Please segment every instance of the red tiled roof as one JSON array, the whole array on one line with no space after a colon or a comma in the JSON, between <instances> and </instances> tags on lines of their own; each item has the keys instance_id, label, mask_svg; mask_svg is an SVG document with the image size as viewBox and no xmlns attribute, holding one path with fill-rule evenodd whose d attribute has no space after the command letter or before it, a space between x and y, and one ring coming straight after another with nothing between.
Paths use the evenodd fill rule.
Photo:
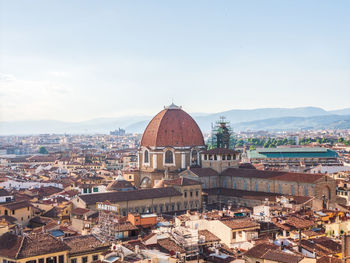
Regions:
<instances>
[{"instance_id":1,"label":"red tiled roof","mask_svg":"<svg viewBox=\"0 0 350 263\"><path fill-rule=\"evenodd\" d=\"M109 247L109 244L103 242L96 237L92 235L86 235L84 236L78 236L68 237L63 239L63 242L70 247L70 253L88 253L88 252L102 249L106 249L106 251Z\"/></svg>"},{"instance_id":2,"label":"red tiled roof","mask_svg":"<svg viewBox=\"0 0 350 263\"><path fill-rule=\"evenodd\" d=\"M270 260L274 262L287 263L297 263L303 259L303 256L297 255L292 254L277 250L268 250L262 257L263 259Z\"/></svg>"},{"instance_id":3,"label":"red tiled roof","mask_svg":"<svg viewBox=\"0 0 350 263\"><path fill-rule=\"evenodd\" d=\"M11 210L15 210L28 207L33 206L27 201L20 201L18 202L11 202L3 204L3 206Z\"/></svg>"},{"instance_id":4,"label":"red tiled roof","mask_svg":"<svg viewBox=\"0 0 350 263\"><path fill-rule=\"evenodd\" d=\"M71 213L71 214L78 215L83 215L91 210L88 209L80 208L76 208L72 210Z\"/></svg>"},{"instance_id":5,"label":"red tiled roof","mask_svg":"<svg viewBox=\"0 0 350 263\"><path fill-rule=\"evenodd\" d=\"M184 177L180 177L178 178L164 181L164 184L167 185L179 185L183 186L194 185L201 185L202 183L198 181L190 179Z\"/></svg>"},{"instance_id":6,"label":"red tiled roof","mask_svg":"<svg viewBox=\"0 0 350 263\"><path fill-rule=\"evenodd\" d=\"M213 176L217 176L218 174L218 172L211 168L192 168L189 170L195 174L200 177Z\"/></svg>"},{"instance_id":7,"label":"red tiled roof","mask_svg":"<svg viewBox=\"0 0 350 263\"><path fill-rule=\"evenodd\" d=\"M220 241L220 238L219 238L211 232L207 230L199 230L198 233L199 235L203 235L205 238L205 242L211 242Z\"/></svg>"},{"instance_id":8,"label":"red tiled roof","mask_svg":"<svg viewBox=\"0 0 350 263\"><path fill-rule=\"evenodd\" d=\"M278 249L278 246L271 243L262 243L253 247L246 252L245 253L244 255L247 257L260 258L269 250L271 249L275 250Z\"/></svg>"},{"instance_id":9,"label":"red tiled roof","mask_svg":"<svg viewBox=\"0 0 350 263\"><path fill-rule=\"evenodd\" d=\"M274 180L285 181L294 181L308 183L312 183L324 177L326 175L318 174L295 173L290 172L274 171L267 171L251 169L233 168L229 168L224 171L223 171L221 175L224 176L242 177L247 178L261 178Z\"/></svg>"},{"instance_id":10,"label":"red tiled roof","mask_svg":"<svg viewBox=\"0 0 350 263\"><path fill-rule=\"evenodd\" d=\"M120 222L119 224L115 224L114 227L115 230L119 232L135 230L137 230L139 229L130 222L128 221L125 222Z\"/></svg>"},{"instance_id":11,"label":"red tiled roof","mask_svg":"<svg viewBox=\"0 0 350 263\"><path fill-rule=\"evenodd\" d=\"M88 205L95 204L98 202L103 202L107 200L113 203L122 201L139 200L168 197L175 196L181 196L182 194L172 187L166 187L162 188L158 188L144 189L128 191L120 192L111 192L91 194L84 194L78 196Z\"/></svg>"},{"instance_id":12,"label":"red tiled roof","mask_svg":"<svg viewBox=\"0 0 350 263\"><path fill-rule=\"evenodd\" d=\"M0 255L6 257L13 259L18 259L31 257L49 254L57 252L69 250L69 247L59 240L46 233L33 233L29 235L25 236L17 236L10 233L6 233L0 237Z\"/></svg>"},{"instance_id":13,"label":"red tiled roof","mask_svg":"<svg viewBox=\"0 0 350 263\"><path fill-rule=\"evenodd\" d=\"M197 123L193 120L191 116L185 112L180 108L166 108L157 114L150 122L144 131L143 136L141 142L141 146L153 146L158 147L173 146L177 147L194 146L205 146L205 145L202 133Z\"/></svg>"},{"instance_id":14,"label":"red tiled roof","mask_svg":"<svg viewBox=\"0 0 350 263\"><path fill-rule=\"evenodd\" d=\"M227 226L232 229L236 229L251 228L259 228L260 226L260 224L256 222L249 219L244 218L244 219L223 220L221 222Z\"/></svg>"},{"instance_id":15,"label":"red tiled roof","mask_svg":"<svg viewBox=\"0 0 350 263\"><path fill-rule=\"evenodd\" d=\"M113 182L112 182L107 186L107 190L110 191L114 190L116 191L120 191L124 189L127 189L132 190L136 188L128 181L124 180L117 180Z\"/></svg>"},{"instance_id":16,"label":"red tiled roof","mask_svg":"<svg viewBox=\"0 0 350 263\"><path fill-rule=\"evenodd\" d=\"M174 241L169 238L165 238L167 239L162 239L158 240L158 245L162 248L167 251L171 254L175 254L176 252L185 253L186 251L181 246L177 245Z\"/></svg>"}]
</instances>

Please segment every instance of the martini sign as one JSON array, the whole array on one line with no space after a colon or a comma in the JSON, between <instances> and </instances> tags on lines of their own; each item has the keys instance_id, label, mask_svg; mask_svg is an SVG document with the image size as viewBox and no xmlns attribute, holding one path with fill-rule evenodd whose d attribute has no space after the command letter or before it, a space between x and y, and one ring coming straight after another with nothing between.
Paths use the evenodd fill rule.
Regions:
<instances>
[{"instance_id":1,"label":"martini sign","mask_svg":"<svg viewBox=\"0 0 350 263\"><path fill-rule=\"evenodd\" d=\"M101 203L97 203L97 209L101 211L117 212L116 213L118 212L118 207L115 205L110 204L109 202L104 202L106 203L99 202Z\"/></svg>"}]
</instances>

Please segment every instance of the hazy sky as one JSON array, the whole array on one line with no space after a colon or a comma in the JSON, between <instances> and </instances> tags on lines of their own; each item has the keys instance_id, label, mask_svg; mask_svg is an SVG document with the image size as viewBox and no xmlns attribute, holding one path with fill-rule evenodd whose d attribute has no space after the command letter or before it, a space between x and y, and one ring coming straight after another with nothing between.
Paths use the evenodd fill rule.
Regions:
<instances>
[{"instance_id":1,"label":"hazy sky","mask_svg":"<svg viewBox=\"0 0 350 263\"><path fill-rule=\"evenodd\" d=\"M0 0L0 120L52 119L74 121L103 117L137 114L154 115L172 100L190 112L214 112L241 108L319 106L328 109L350 108L350 1L289 0L191 1L147 1L118 0L72 1L36 1Z\"/></svg>"}]
</instances>

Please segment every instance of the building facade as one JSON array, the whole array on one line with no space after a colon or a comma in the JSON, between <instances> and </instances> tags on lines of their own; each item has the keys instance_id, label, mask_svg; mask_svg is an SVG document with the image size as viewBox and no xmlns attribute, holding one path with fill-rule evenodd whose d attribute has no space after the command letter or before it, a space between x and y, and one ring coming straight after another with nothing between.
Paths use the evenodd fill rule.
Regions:
<instances>
[{"instance_id":1,"label":"building facade","mask_svg":"<svg viewBox=\"0 0 350 263\"><path fill-rule=\"evenodd\" d=\"M72 200L74 208L81 208L97 210L97 203L108 201L112 204L118 206L119 212L120 214L125 216L129 213L172 213L189 209L200 209L202 204L202 194L201 183L195 180L177 178L179 179L169 180L164 182L164 187L160 188L143 189L121 192L113 192L79 195Z\"/></svg>"}]
</instances>

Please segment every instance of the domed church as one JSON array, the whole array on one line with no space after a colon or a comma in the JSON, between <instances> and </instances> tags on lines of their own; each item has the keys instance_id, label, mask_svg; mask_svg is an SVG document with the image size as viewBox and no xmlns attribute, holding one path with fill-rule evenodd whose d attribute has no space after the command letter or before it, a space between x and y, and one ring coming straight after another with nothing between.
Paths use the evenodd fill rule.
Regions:
<instances>
[{"instance_id":1,"label":"domed church","mask_svg":"<svg viewBox=\"0 0 350 263\"><path fill-rule=\"evenodd\" d=\"M173 172L182 170L188 167L200 165L200 156L199 152L206 149L202 132L197 124L189 114L182 110L182 108L173 104L166 107L152 119L144 131L140 146L138 153L139 165L139 169L142 174L149 173L156 173L166 177Z\"/></svg>"}]
</instances>

